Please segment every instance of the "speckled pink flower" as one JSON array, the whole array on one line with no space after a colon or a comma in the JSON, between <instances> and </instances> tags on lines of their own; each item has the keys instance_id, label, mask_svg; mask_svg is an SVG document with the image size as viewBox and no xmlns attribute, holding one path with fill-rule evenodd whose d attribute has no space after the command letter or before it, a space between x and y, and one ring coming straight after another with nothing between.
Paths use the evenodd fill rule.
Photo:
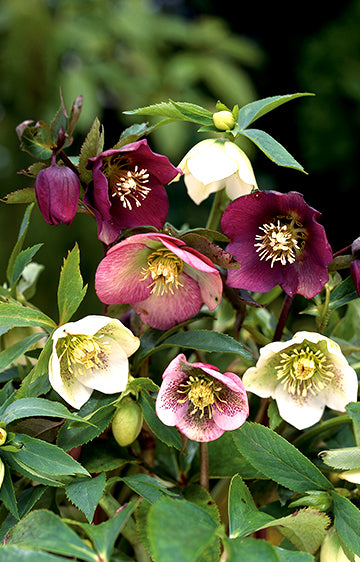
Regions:
<instances>
[{"instance_id":1,"label":"speckled pink flower","mask_svg":"<svg viewBox=\"0 0 360 562\"><path fill-rule=\"evenodd\" d=\"M162 229L166 219L168 210L168 198L164 187L182 171L173 166L165 156L152 152L145 138L136 142L127 144L118 149L111 149L103 152L97 156L89 159L87 165L92 171L93 180L87 188L83 202L94 212L98 229L98 238L107 244L114 242L124 229L145 225L149 225Z\"/></svg>"},{"instance_id":2,"label":"speckled pink flower","mask_svg":"<svg viewBox=\"0 0 360 562\"><path fill-rule=\"evenodd\" d=\"M146 233L131 236L110 248L106 256L99 264L95 278L95 287L99 299L105 304L118 304L127 303L139 314L143 322L157 329L166 330L196 315L204 303L210 310L214 310L222 299L222 282L219 272L209 259L177 238L158 233Z\"/></svg>"},{"instance_id":3,"label":"speckled pink flower","mask_svg":"<svg viewBox=\"0 0 360 562\"><path fill-rule=\"evenodd\" d=\"M228 286L264 293L278 285L290 296L298 294L310 299L320 292L329 278L328 265L333 259L332 251L327 239L324 227L317 222L320 213L305 203L301 194L296 192L282 193L274 191L257 191L250 194L241 196L230 203L223 214L221 221L222 231L231 239L226 250L234 255L241 265L239 270L229 270L227 280Z\"/></svg>"},{"instance_id":4,"label":"speckled pink flower","mask_svg":"<svg viewBox=\"0 0 360 562\"><path fill-rule=\"evenodd\" d=\"M215 366L202 363L189 363L184 354L179 354L168 366L163 374L163 380L156 401L156 414L165 425L175 426L189 439L200 442L212 441L220 437L225 431L237 429L245 422L249 414L249 409L247 395L241 380L236 374L229 372L221 374Z\"/></svg>"}]
</instances>

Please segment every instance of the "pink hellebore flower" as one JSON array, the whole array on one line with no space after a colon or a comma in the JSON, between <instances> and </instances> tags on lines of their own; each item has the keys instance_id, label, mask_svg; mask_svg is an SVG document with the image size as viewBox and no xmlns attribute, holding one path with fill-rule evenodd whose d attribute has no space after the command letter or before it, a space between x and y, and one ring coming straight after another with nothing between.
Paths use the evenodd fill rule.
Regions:
<instances>
[{"instance_id":1,"label":"pink hellebore flower","mask_svg":"<svg viewBox=\"0 0 360 562\"><path fill-rule=\"evenodd\" d=\"M222 281L218 271L210 260L197 251L185 245L183 241L164 234L156 233L147 233L131 236L110 248L106 256L99 264L95 278L95 287L99 299L106 304L117 304L128 303L140 316L143 322L157 329L166 330L190 318L199 312L203 303L211 310L215 309L222 297Z\"/></svg>"},{"instance_id":2,"label":"pink hellebore flower","mask_svg":"<svg viewBox=\"0 0 360 562\"><path fill-rule=\"evenodd\" d=\"M181 171L173 166L165 156L152 152L145 139L126 145L118 149L110 149L88 160L87 167L92 169L93 181L88 185L83 202L94 212L98 229L98 238L106 244L112 244L124 229L145 225L162 228L166 220L168 209L168 200L164 185L168 184Z\"/></svg>"},{"instance_id":3,"label":"pink hellebore flower","mask_svg":"<svg viewBox=\"0 0 360 562\"><path fill-rule=\"evenodd\" d=\"M256 366L250 368L244 373L243 382L246 390L264 398L271 397L276 400L280 415L284 420L300 430L310 427L321 419L325 406L337 411L344 412L346 404L357 401L358 380L356 372L348 363L337 343L319 333L305 332L296 332L291 340L283 342L273 342L262 347Z\"/></svg>"},{"instance_id":4,"label":"pink hellebore flower","mask_svg":"<svg viewBox=\"0 0 360 562\"><path fill-rule=\"evenodd\" d=\"M160 420L166 425L175 426L189 439L200 442L212 441L220 437L225 431L237 429L244 423L249 414L249 409L247 395L241 380L236 374L229 372L221 374L215 366L202 363L189 363L184 354L179 354L168 366L163 374L163 380L156 401L156 412Z\"/></svg>"},{"instance_id":5,"label":"pink hellebore flower","mask_svg":"<svg viewBox=\"0 0 360 562\"><path fill-rule=\"evenodd\" d=\"M354 258L350 265L350 274L358 294L360 297L360 237L353 241L351 248L352 254Z\"/></svg>"},{"instance_id":6,"label":"pink hellebore flower","mask_svg":"<svg viewBox=\"0 0 360 562\"><path fill-rule=\"evenodd\" d=\"M229 203L221 219L221 229L231 240L226 250L234 255L241 264L240 270L232 270L228 272L227 284L232 287L265 293L278 284L290 297L297 293L309 299L319 293L328 280L328 265L333 259L332 251L327 239L324 227L317 222L320 213L305 203L301 194L296 192L282 193L274 191L258 191L239 198Z\"/></svg>"}]
</instances>

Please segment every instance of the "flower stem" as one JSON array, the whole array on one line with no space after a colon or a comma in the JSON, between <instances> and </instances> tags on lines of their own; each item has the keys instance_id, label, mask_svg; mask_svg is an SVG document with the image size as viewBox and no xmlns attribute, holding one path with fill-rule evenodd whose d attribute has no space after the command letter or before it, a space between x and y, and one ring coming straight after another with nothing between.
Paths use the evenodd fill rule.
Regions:
<instances>
[{"instance_id":1,"label":"flower stem","mask_svg":"<svg viewBox=\"0 0 360 562\"><path fill-rule=\"evenodd\" d=\"M209 468L208 447L208 442L200 442L200 484L209 492Z\"/></svg>"},{"instance_id":2,"label":"flower stem","mask_svg":"<svg viewBox=\"0 0 360 562\"><path fill-rule=\"evenodd\" d=\"M206 229L211 230L217 230L220 220L222 214L224 210L227 203L228 198L227 197L224 189L220 189L222 190L216 192L213 201L211 210L206 225Z\"/></svg>"},{"instance_id":3,"label":"flower stem","mask_svg":"<svg viewBox=\"0 0 360 562\"><path fill-rule=\"evenodd\" d=\"M273 341L280 341L285 327L286 322L294 297L290 297L289 295L285 295L285 296L280 314L273 338Z\"/></svg>"}]
</instances>

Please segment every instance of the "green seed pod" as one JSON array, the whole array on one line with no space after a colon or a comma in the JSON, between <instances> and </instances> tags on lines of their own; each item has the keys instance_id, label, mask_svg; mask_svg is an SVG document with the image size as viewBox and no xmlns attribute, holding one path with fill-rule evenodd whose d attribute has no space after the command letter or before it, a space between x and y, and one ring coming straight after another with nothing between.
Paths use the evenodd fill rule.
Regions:
<instances>
[{"instance_id":1,"label":"green seed pod","mask_svg":"<svg viewBox=\"0 0 360 562\"><path fill-rule=\"evenodd\" d=\"M231 129L235 126L236 122L236 121L233 115L230 111L228 111L222 110L224 111L215 112L213 115L213 122L217 129L224 131Z\"/></svg>"},{"instance_id":2,"label":"green seed pod","mask_svg":"<svg viewBox=\"0 0 360 562\"><path fill-rule=\"evenodd\" d=\"M143 422L143 415L140 406L132 398L128 397L123 400L120 403L111 424L113 436L119 445L123 447L127 446L134 442L141 430Z\"/></svg>"}]
</instances>

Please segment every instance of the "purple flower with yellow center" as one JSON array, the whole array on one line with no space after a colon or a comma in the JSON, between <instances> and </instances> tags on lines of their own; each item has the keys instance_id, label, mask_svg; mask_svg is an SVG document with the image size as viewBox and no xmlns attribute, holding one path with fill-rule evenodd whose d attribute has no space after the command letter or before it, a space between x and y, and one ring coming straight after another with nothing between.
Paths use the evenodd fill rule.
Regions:
<instances>
[{"instance_id":1,"label":"purple flower with yellow center","mask_svg":"<svg viewBox=\"0 0 360 562\"><path fill-rule=\"evenodd\" d=\"M88 160L87 167L92 170L93 181L88 185L84 198L84 202L94 213L96 219L99 239L107 244L113 243L124 229L145 225L150 225L161 229L165 222L168 210L168 198L164 187L182 171L173 166L165 156L152 152L145 139L126 145L118 149L110 149Z\"/></svg>"},{"instance_id":2,"label":"purple flower with yellow center","mask_svg":"<svg viewBox=\"0 0 360 562\"><path fill-rule=\"evenodd\" d=\"M234 200L226 208L221 220L222 231L231 239L226 250L234 255L241 264L240 269L228 271L227 284L231 287L245 289L257 292L266 292L278 285L290 296L298 294L310 299L319 293L329 278L327 265L333 260L332 251L327 239L324 227L317 222L320 213L305 203L302 195L296 192L282 193L274 191L257 191Z\"/></svg>"},{"instance_id":3,"label":"purple flower with yellow center","mask_svg":"<svg viewBox=\"0 0 360 562\"><path fill-rule=\"evenodd\" d=\"M184 354L179 354L168 366L163 374L163 380L156 401L156 414L165 425L175 426L189 439L200 442L212 441L220 437L225 431L237 429L245 422L249 414L248 398L245 389L241 380L236 374L229 372L222 374L215 366L198 362L194 363L188 362Z\"/></svg>"},{"instance_id":4,"label":"purple flower with yellow center","mask_svg":"<svg viewBox=\"0 0 360 562\"><path fill-rule=\"evenodd\" d=\"M284 342L273 342L261 348L259 358L255 367L251 367L244 373L243 380L245 389L263 398L270 397L276 400L280 415L284 420L300 430L311 426L320 420L326 406L334 410L344 412L347 404L357 400L358 381L356 372L348 363L337 343L319 333L305 332L296 332L291 340Z\"/></svg>"},{"instance_id":5,"label":"purple flower with yellow center","mask_svg":"<svg viewBox=\"0 0 360 562\"><path fill-rule=\"evenodd\" d=\"M95 287L99 299L105 304L118 304L127 303L139 314L143 322L157 329L166 330L190 318L198 313L203 304L213 311L222 299L222 282L219 272L210 260L195 249L186 246L184 242L168 235L157 233L145 233L131 236L110 248L105 257L98 266L95 278Z\"/></svg>"}]
</instances>

